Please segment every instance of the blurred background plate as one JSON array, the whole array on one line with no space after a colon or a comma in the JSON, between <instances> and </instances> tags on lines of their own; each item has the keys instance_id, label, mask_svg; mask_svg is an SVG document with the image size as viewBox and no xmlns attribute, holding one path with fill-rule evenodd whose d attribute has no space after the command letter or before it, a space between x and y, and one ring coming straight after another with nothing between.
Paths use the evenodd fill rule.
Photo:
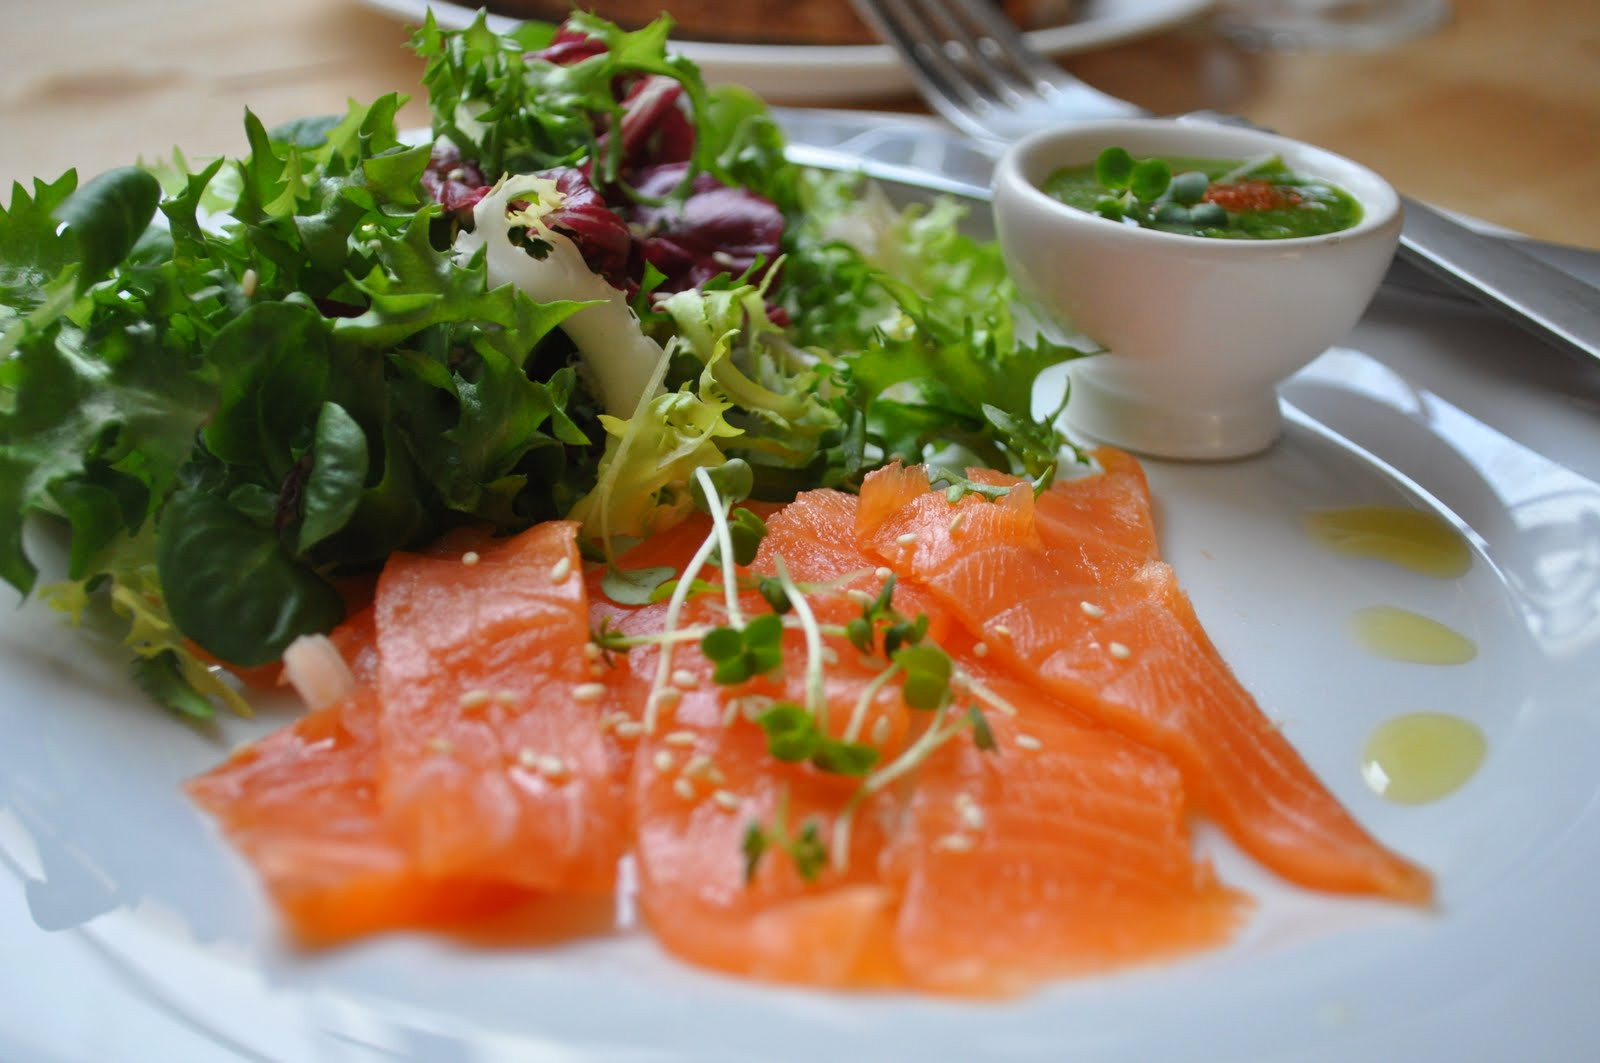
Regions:
<instances>
[{"instance_id":1,"label":"blurred background plate","mask_svg":"<svg viewBox=\"0 0 1600 1063\"><path fill-rule=\"evenodd\" d=\"M889 47L874 45L827 46L749 44L678 41L677 50L698 64L708 81L739 83L770 99L786 102L836 101L906 92L912 88L907 75ZM1088 50L1162 30L1194 17L1212 6L1211 0L1086 0L1078 6L1078 17L1068 24L1036 30L1027 35L1035 46L1056 56ZM412 22L420 22L429 6L442 27L457 28L469 24L476 15L475 7L422 0L358 0L369 7L385 11ZM514 19L491 15L490 24L501 28L515 23Z\"/></svg>"}]
</instances>

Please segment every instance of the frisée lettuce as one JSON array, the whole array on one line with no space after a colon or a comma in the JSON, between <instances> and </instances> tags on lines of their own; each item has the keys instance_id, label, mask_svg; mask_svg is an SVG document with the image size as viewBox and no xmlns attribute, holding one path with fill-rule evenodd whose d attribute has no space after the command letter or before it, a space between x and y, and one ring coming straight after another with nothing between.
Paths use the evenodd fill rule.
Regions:
<instances>
[{"instance_id":1,"label":"fris\u00e9e lettuce","mask_svg":"<svg viewBox=\"0 0 1600 1063\"><path fill-rule=\"evenodd\" d=\"M26 596L39 579L22 530L34 516L67 528L67 579L48 595L74 617L98 600L123 620L141 683L162 704L194 716L237 700L205 662L247 667L276 661L294 638L334 627L384 558L469 522L511 531L554 516L578 519L597 558L686 514L695 469L747 461L756 497L780 501L815 485L851 487L882 463L951 454L1048 482L1062 449L1053 427L1030 416L1032 382L1040 369L1077 353L1044 340L1021 341L1011 312L1013 293L994 247L961 236L953 204L894 211L851 178L804 171L784 159L782 136L763 105L743 90L706 87L692 65L667 51L668 20L632 33L579 13L560 27L533 23L496 35L483 20L455 33L428 21L416 36L434 123L428 138L402 136L397 95L270 131L247 112L244 157L116 169L80 186L75 174L14 189L0 216L0 576Z\"/></svg>"}]
</instances>

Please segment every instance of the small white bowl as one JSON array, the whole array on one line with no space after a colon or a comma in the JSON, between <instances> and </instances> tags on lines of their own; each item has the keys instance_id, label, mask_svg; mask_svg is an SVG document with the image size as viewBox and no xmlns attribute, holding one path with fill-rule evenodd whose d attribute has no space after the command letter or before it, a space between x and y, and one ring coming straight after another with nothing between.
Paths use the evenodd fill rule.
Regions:
<instances>
[{"instance_id":1,"label":"small white bowl","mask_svg":"<svg viewBox=\"0 0 1600 1063\"><path fill-rule=\"evenodd\" d=\"M995 169L993 208L1001 247L1026 304L1070 335L1085 335L1108 352L1073 364L1067 424L1085 435L1151 456L1205 460L1242 457L1268 447L1282 430L1275 386L1346 335L1365 311L1395 250L1402 221L1400 201L1392 186L1366 167L1316 147L1261 131L1189 120L1089 121L1033 134L1009 148ZM1275 152L1291 170L1328 181L1351 194L1362 207L1362 219L1352 228L1322 236L1271 240L1202 238L1134 227L1067 206L1042 191L1042 183L1059 168L1091 163L1108 146L1123 146L1137 158L1153 156L1248 159Z\"/></svg>"}]
</instances>

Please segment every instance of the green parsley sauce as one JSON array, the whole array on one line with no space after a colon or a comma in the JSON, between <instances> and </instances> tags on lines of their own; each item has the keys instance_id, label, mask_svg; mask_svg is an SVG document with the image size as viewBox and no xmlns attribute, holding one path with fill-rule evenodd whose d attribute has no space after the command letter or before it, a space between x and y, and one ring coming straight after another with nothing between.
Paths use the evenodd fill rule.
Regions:
<instances>
[{"instance_id":1,"label":"green parsley sauce","mask_svg":"<svg viewBox=\"0 0 1600 1063\"><path fill-rule=\"evenodd\" d=\"M1147 217L1125 216L1122 222L1161 231L1219 239L1269 240L1323 235L1351 228L1362 220L1361 206L1349 193L1326 181L1291 171L1277 157L1255 160L1161 157L1175 176L1191 172L1203 173L1209 180L1204 202L1220 205L1227 214L1226 224L1214 225L1163 221L1153 213ZM1098 182L1094 164L1060 168L1043 181L1044 192L1069 206L1094 214L1109 192ZM1171 193L1154 202L1158 210Z\"/></svg>"}]
</instances>

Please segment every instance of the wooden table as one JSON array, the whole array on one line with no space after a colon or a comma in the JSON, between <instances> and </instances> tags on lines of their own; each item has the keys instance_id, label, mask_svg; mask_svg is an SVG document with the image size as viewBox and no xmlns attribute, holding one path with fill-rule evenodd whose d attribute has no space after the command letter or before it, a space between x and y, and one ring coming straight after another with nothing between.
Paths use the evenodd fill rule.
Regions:
<instances>
[{"instance_id":1,"label":"wooden table","mask_svg":"<svg viewBox=\"0 0 1600 1063\"><path fill-rule=\"evenodd\" d=\"M1364 161L1419 198L1542 238L1600 249L1600 4L1592 0L1456 0L1454 22L1424 38L1374 53L1247 54L1217 39L1205 21L1070 59L1073 70L1110 91L1164 113L1204 107L1227 109ZM366 100L393 89L419 94L420 63L403 47L409 32L392 19L350 0L79 0L45 5L11 0L0 5L0 41L6 42L0 80L1 182L55 174L72 165L86 174L140 157L165 156L176 143L192 154L237 152L244 146L239 118L247 104L268 123L338 110L349 97ZM406 114L420 125L427 117L416 99ZM915 109L912 99L860 102Z\"/></svg>"}]
</instances>

